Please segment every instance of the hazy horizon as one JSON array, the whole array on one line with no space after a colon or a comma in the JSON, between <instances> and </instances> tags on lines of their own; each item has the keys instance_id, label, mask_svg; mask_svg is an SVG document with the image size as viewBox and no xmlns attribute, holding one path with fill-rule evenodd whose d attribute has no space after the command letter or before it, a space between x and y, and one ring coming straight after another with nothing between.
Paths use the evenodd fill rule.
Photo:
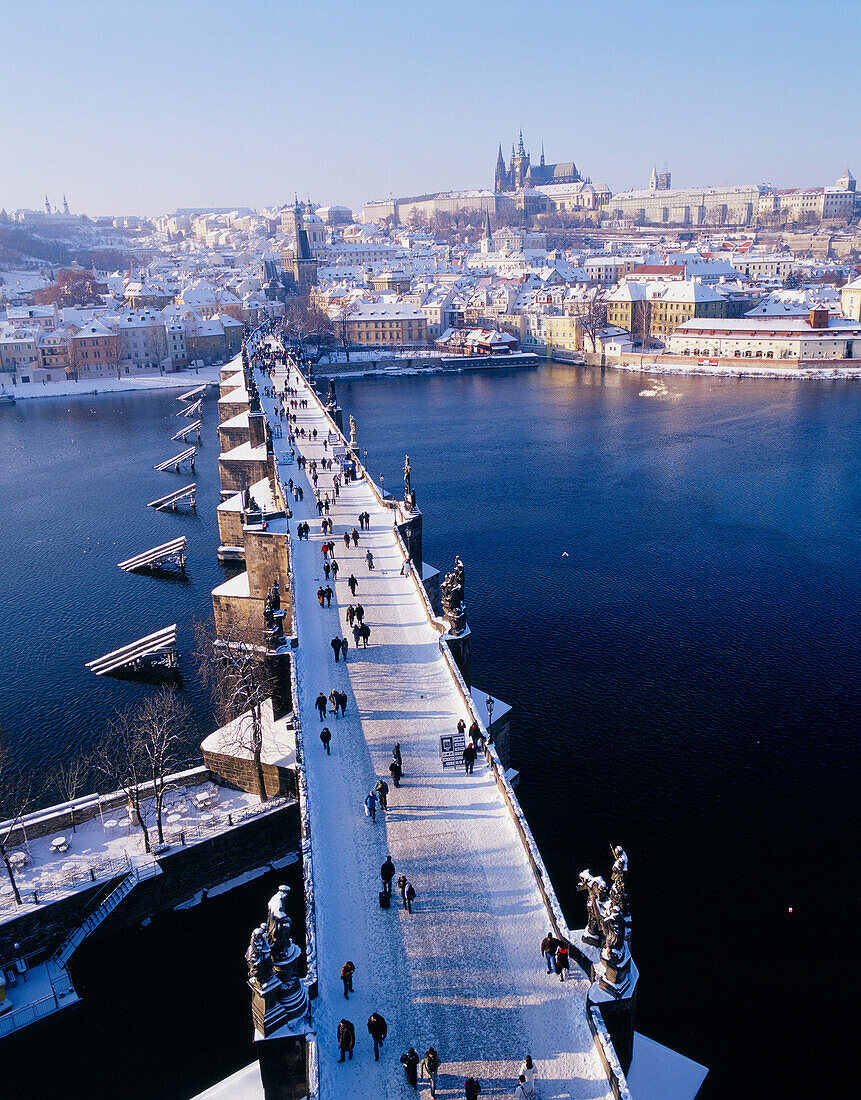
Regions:
<instances>
[{"instance_id":1,"label":"hazy horizon","mask_svg":"<svg viewBox=\"0 0 861 1100\"><path fill-rule=\"evenodd\" d=\"M75 5L8 0L3 10L0 206L12 210L68 200L73 213L151 216L193 206L269 207L300 197L359 210L370 199L492 186L498 141L507 159L519 129L535 162L543 141L548 162L575 160L581 173L618 191L647 186L651 165L669 163L674 187L761 183L790 187L831 184L847 166L860 172L859 143L850 96L861 16L857 3L829 0L819 5L732 0L718 6L669 0L656 4L612 0L598 9L562 0L475 0L471 3L319 0L314 6L293 2L194 0L179 4L82 1Z\"/></svg>"}]
</instances>

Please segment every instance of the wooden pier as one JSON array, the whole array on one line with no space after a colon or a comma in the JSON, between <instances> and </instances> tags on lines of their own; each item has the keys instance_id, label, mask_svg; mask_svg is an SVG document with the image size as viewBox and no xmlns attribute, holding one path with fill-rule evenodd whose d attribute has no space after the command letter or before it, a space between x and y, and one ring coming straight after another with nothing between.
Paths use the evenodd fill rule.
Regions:
<instances>
[{"instance_id":1,"label":"wooden pier","mask_svg":"<svg viewBox=\"0 0 861 1100\"><path fill-rule=\"evenodd\" d=\"M125 671L137 672L156 669L161 670L171 670L175 668L178 660L176 652L177 623L122 647L95 660L86 663L86 667L99 676Z\"/></svg>"},{"instance_id":2,"label":"wooden pier","mask_svg":"<svg viewBox=\"0 0 861 1100\"><path fill-rule=\"evenodd\" d=\"M207 384L205 383L180 395L178 395L177 400L184 401L191 401L199 397L202 397L205 392Z\"/></svg>"},{"instance_id":3,"label":"wooden pier","mask_svg":"<svg viewBox=\"0 0 861 1100\"><path fill-rule=\"evenodd\" d=\"M190 425L182 428L171 437L172 442L180 440L185 441L187 435L193 432L197 433L198 442L200 442L200 432L202 424L202 420L198 419Z\"/></svg>"},{"instance_id":4,"label":"wooden pier","mask_svg":"<svg viewBox=\"0 0 861 1100\"><path fill-rule=\"evenodd\" d=\"M149 502L147 506L160 510L170 508L175 511L177 507L184 504L195 510L195 504L196 482L156 500Z\"/></svg>"},{"instance_id":5,"label":"wooden pier","mask_svg":"<svg viewBox=\"0 0 861 1100\"><path fill-rule=\"evenodd\" d=\"M193 403L174 415L190 418L195 416L198 417L202 415L202 399L199 399Z\"/></svg>"},{"instance_id":6,"label":"wooden pier","mask_svg":"<svg viewBox=\"0 0 861 1100\"><path fill-rule=\"evenodd\" d=\"M139 554L118 564L119 568L127 572L133 572L143 569L152 570L162 568L168 564L176 566L184 575L185 571L187 539L185 535Z\"/></svg>"},{"instance_id":7,"label":"wooden pier","mask_svg":"<svg viewBox=\"0 0 861 1100\"><path fill-rule=\"evenodd\" d=\"M189 461L192 473L194 472L196 451L196 447L191 447L155 466L154 469L160 471L166 471L172 468L178 473L180 464L185 461Z\"/></svg>"}]
</instances>

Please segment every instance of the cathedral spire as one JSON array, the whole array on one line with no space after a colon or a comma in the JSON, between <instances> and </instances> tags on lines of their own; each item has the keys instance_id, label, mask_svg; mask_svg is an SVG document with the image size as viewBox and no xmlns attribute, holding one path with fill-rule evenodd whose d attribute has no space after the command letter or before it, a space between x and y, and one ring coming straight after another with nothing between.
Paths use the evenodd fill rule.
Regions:
<instances>
[{"instance_id":1,"label":"cathedral spire","mask_svg":"<svg viewBox=\"0 0 861 1100\"><path fill-rule=\"evenodd\" d=\"M543 167L545 166L545 155L543 141L542 142L541 147L540 162L540 166Z\"/></svg>"},{"instance_id":2,"label":"cathedral spire","mask_svg":"<svg viewBox=\"0 0 861 1100\"><path fill-rule=\"evenodd\" d=\"M519 133L518 154L520 156L526 156L523 140L522 131L522 127Z\"/></svg>"}]
</instances>

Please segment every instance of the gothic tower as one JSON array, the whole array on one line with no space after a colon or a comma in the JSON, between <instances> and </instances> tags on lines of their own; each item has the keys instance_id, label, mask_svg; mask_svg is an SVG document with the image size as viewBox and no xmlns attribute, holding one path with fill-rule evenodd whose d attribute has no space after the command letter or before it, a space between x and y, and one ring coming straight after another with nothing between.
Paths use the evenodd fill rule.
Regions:
<instances>
[{"instance_id":1,"label":"gothic tower","mask_svg":"<svg viewBox=\"0 0 861 1100\"><path fill-rule=\"evenodd\" d=\"M495 173L494 190L498 193L507 190L507 175L500 141L499 146Z\"/></svg>"}]
</instances>

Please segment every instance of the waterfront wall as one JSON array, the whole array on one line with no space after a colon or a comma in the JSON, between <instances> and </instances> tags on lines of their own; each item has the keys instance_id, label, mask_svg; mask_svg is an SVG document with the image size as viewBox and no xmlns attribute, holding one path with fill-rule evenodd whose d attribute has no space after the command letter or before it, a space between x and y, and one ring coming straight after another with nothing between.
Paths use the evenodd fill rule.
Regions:
<instances>
[{"instance_id":1,"label":"waterfront wall","mask_svg":"<svg viewBox=\"0 0 861 1100\"><path fill-rule=\"evenodd\" d=\"M186 846L176 846L156 857L162 873L138 884L100 928L109 931L116 931L188 901L200 892L212 890L226 881L294 853L299 859L299 802L291 801L220 833ZM121 881L122 875L79 889L70 895L0 923L0 960L34 955L33 962L49 957L62 942Z\"/></svg>"}]
</instances>

